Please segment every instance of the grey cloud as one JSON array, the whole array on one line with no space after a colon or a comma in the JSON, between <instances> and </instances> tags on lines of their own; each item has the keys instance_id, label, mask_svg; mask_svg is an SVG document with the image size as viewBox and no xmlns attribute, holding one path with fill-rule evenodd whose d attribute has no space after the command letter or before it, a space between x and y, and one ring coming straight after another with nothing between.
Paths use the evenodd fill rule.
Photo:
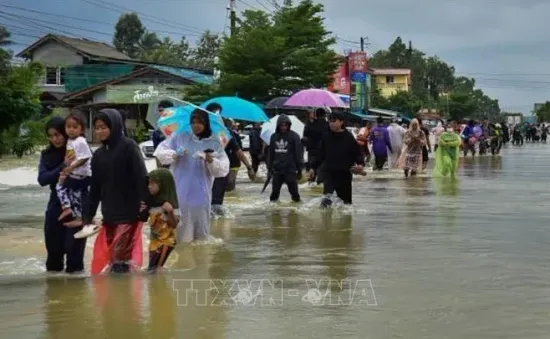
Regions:
<instances>
[{"instance_id":1,"label":"grey cloud","mask_svg":"<svg viewBox=\"0 0 550 339\"><path fill-rule=\"evenodd\" d=\"M545 46L550 39L547 15L550 11L550 2L543 0L392 0L318 0L326 6L325 14L327 27L341 38L358 42L360 36L369 36L371 44L368 48L370 52L389 46L398 35L406 41L411 39L414 46L431 55L438 55L451 64L455 65L459 73L488 73L477 78L496 78L497 80L478 80L479 87L490 95L499 99L502 106L529 112L534 101L550 99L545 88L534 81L550 82L550 76L518 76L488 75L496 73L539 73L550 74L550 48ZM228 0L113 0L113 4L130 8L140 12L173 21L202 30L223 31L228 24L226 7ZM117 13L89 5L80 1L67 3L60 1L38 3L34 0L18 0L19 6L102 21L116 22ZM151 30L162 30L193 34L189 31L151 22L144 18L144 22ZM340 52L345 48L358 48L358 44L341 43L334 48ZM86 27L104 31L109 28L86 23ZM244 1L259 9L264 8L252 0ZM525 81L516 88L512 88L518 79ZM238 1L239 11L248 7ZM270 8L268 0L259 0ZM189 40L193 42L195 38L189 35Z\"/></svg>"}]
</instances>

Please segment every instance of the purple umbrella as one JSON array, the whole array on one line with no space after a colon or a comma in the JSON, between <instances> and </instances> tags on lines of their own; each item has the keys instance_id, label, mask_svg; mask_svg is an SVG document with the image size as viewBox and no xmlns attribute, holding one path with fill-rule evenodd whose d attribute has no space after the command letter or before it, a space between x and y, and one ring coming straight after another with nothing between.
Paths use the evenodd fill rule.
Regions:
<instances>
[{"instance_id":1,"label":"purple umbrella","mask_svg":"<svg viewBox=\"0 0 550 339\"><path fill-rule=\"evenodd\" d=\"M338 107L343 108L347 107L345 103L335 94L331 92L326 90L316 89L306 89L298 92L293 95L285 102L284 106L316 107Z\"/></svg>"}]
</instances>

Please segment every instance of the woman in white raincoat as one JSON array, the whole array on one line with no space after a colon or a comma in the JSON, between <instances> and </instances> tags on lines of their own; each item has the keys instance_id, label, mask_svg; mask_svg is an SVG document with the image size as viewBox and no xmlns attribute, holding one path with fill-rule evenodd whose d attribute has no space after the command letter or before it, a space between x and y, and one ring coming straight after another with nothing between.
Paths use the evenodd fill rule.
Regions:
<instances>
[{"instance_id":1,"label":"woman in white raincoat","mask_svg":"<svg viewBox=\"0 0 550 339\"><path fill-rule=\"evenodd\" d=\"M174 135L162 142L153 155L164 165L171 164L170 168L174 176L180 209L181 220L177 230L177 236L178 242L188 243L194 240L208 240L210 219L210 208L212 187L214 178L225 177L229 172L229 160L218 137L212 133L208 113L197 108L191 115L191 127L194 134L184 133Z\"/></svg>"},{"instance_id":2,"label":"woman in white raincoat","mask_svg":"<svg viewBox=\"0 0 550 339\"><path fill-rule=\"evenodd\" d=\"M403 140L406 130L401 126L397 124L397 120L395 118L387 128L389 134L390 142L392 147L392 151L389 156L389 168L397 168L399 160L401 156L403 145Z\"/></svg>"}]
</instances>

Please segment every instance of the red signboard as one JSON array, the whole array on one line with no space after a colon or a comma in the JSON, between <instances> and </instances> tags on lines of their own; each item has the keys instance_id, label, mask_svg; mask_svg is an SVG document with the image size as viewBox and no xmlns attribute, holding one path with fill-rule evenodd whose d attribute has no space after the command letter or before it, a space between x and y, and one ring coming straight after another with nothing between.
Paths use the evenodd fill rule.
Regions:
<instances>
[{"instance_id":1,"label":"red signboard","mask_svg":"<svg viewBox=\"0 0 550 339\"><path fill-rule=\"evenodd\" d=\"M350 84L348 72L348 66L345 60L338 68L338 70L334 73L333 78L334 80L332 84L329 88L330 91L350 95Z\"/></svg>"},{"instance_id":2,"label":"red signboard","mask_svg":"<svg viewBox=\"0 0 550 339\"><path fill-rule=\"evenodd\" d=\"M367 73L368 68L367 67L367 56L366 52L353 52L349 54L348 58L350 74L354 72L363 73Z\"/></svg>"}]
</instances>

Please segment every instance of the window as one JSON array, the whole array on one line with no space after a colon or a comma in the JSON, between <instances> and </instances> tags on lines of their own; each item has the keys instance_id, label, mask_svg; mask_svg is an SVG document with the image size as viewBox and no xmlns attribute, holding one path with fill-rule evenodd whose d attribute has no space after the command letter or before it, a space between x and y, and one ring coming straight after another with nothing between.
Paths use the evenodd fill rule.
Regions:
<instances>
[{"instance_id":1,"label":"window","mask_svg":"<svg viewBox=\"0 0 550 339\"><path fill-rule=\"evenodd\" d=\"M386 83L389 84L393 84L394 82L394 76L386 76Z\"/></svg>"},{"instance_id":2,"label":"window","mask_svg":"<svg viewBox=\"0 0 550 339\"><path fill-rule=\"evenodd\" d=\"M60 67L46 67L45 81L45 85L57 86L61 86L65 84L64 83L65 78L64 71L65 70Z\"/></svg>"}]
</instances>

